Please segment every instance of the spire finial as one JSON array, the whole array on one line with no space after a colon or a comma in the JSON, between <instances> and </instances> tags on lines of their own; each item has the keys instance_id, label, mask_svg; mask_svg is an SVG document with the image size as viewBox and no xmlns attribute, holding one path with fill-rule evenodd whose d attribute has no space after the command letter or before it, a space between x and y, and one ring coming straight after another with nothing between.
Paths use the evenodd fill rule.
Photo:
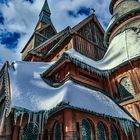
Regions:
<instances>
[{"instance_id":1,"label":"spire finial","mask_svg":"<svg viewBox=\"0 0 140 140\"><path fill-rule=\"evenodd\" d=\"M91 12L94 13L96 12L94 8L91 8Z\"/></svg>"},{"instance_id":2,"label":"spire finial","mask_svg":"<svg viewBox=\"0 0 140 140\"><path fill-rule=\"evenodd\" d=\"M41 11L43 11L47 13L51 14L50 7L49 9L48 1L46 0L45 1Z\"/></svg>"},{"instance_id":3,"label":"spire finial","mask_svg":"<svg viewBox=\"0 0 140 140\"><path fill-rule=\"evenodd\" d=\"M50 9L48 3L48 2L49 1L45 0L44 4L40 13L39 17L39 21L43 23L47 24L51 23L51 17L50 19L51 14Z\"/></svg>"}]
</instances>

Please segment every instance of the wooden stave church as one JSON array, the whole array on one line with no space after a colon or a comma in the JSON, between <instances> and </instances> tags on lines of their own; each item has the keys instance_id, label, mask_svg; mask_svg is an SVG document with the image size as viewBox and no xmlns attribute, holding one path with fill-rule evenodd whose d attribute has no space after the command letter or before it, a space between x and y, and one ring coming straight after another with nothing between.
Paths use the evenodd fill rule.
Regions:
<instances>
[{"instance_id":1,"label":"wooden stave church","mask_svg":"<svg viewBox=\"0 0 140 140\"><path fill-rule=\"evenodd\" d=\"M54 62L53 65L40 74L41 77L44 82L54 88L58 88L65 84L66 81L72 80L75 84L79 84L90 89L99 91L112 99L127 113L127 111L131 114L130 116L134 122L128 123L128 120L122 119L125 127L129 124L134 123L133 130L131 127L131 132L127 133L125 128L122 128L119 118L110 116L89 110L69 106L68 104L64 102L60 103L59 107L51 110L49 115L47 108L45 112L47 117L43 118L43 126L40 132L36 136L35 140L36 138L41 140L48 139L56 140L63 139L68 140L73 139L75 140L80 139L99 139L98 124L100 121L105 131L103 131L106 135L103 139L112 139L111 131L110 127L113 125L117 130L116 135L117 133L116 139L129 140L138 140L140 136L139 131L139 124L140 114L139 110L140 106L139 87L139 65L140 61L138 56L133 59L128 60L120 64L116 67L110 70L104 71L98 71L98 67L90 68L90 65L81 62L70 57L66 52L72 49L79 53L79 56L87 57L88 60L100 62L105 53L113 38L123 32L123 31L132 29L134 30L139 29L138 24L131 24L134 23L140 23L140 18L139 14L140 4L135 0L112 0L110 6L110 11L112 14L118 12L118 16L110 25L105 34L105 46L103 42L104 31L94 13L73 28L68 27L61 32L57 34L50 18L51 13L49 9L47 1L46 0L41 11L39 21L36 26L35 31L22 51L22 60L35 63L39 62L43 62L47 63ZM5 104L6 112L1 114L6 118L1 120L1 139L24 140L24 135L25 128L29 130L28 125L35 123L34 129L39 127L39 117L42 112L34 112L30 110L31 117L29 123L29 113L28 108L20 109L22 108L11 107L12 102L11 97L11 77L9 73L10 68L16 69L14 63L10 64L6 62L1 71L2 86L1 91L1 105ZM127 77L128 75L131 80L134 87L134 95L126 98L121 97L118 85L122 78ZM83 135L83 123L88 123L91 128L90 136L86 138ZM127 8L123 12L118 11L124 6ZM36 123L34 120L33 114L36 114ZM61 133L56 133L55 128L57 128ZM124 28L125 25L130 25L128 28ZM47 34L48 29L51 34ZM94 29L94 35L92 34ZM14 120L16 115L16 121Z\"/></svg>"}]
</instances>

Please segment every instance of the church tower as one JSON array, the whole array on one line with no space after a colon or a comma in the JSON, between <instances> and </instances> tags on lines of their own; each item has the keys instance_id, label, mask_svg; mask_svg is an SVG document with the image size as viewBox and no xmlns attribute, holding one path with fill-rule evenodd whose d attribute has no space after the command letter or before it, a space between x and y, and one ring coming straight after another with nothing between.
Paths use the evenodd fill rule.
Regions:
<instances>
[{"instance_id":1,"label":"church tower","mask_svg":"<svg viewBox=\"0 0 140 140\"><path fill-rule=\"evenodd\" d=\"M112 14L112 18L108 26L105 36L105 42L108 46L109 45L112 39L118 34L129 28L129 29L136 28L140 28L140 2L139 4L138 0L112 0L110 4L109 10L110 8L110 13Z\"/></svg>"},{"instance_id":2,"label":"church tower","mask_svg":"<svg viewBox=\"0 0 140 140\"><path fill-rule=\"evenodd\" d=\"M114 51L116 55L115 55L118 60L121 60L120 64L122 64L118 67L114 69L117 69L112 73L111 77L112 91L113 94L119 94L120 98L119 101L120 105L124 107L130 114L140 122L140 81L139 77L140 72L139 68L140 62L140 13L140 2L137 1L139 0L112 0L110 4L110 12L112 15L112 17L105 34L104 40L106 45L109 45L109 48L108 53L113 53L113 51ZM112 48L116 49L112 50ZM114 41L117 40L116 42Z\"/></svg>"},{"instance_id":3,"label":"church tower","mask_svg":"<svg viewBox=\"0 0 140 140\"><path fill-rule=\"evenodd\" d=\"M22 60L23 60L27 61L31 59L30 50L31 50L37 47L41 44L49 39L57 33L57 32L51 20L51 15L50 8L49 8L47 0L45 0L44 4L41 11L39 15L39 19L36 26L34 31L32 35L27 43L21 52L22 54Z\"/></svg>"}]
</instances>

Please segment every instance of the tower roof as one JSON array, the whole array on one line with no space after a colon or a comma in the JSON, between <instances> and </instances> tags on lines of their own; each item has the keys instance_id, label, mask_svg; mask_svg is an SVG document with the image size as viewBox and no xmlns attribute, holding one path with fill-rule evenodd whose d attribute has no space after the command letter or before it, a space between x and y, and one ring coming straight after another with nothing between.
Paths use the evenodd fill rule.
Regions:
<instances>
[{"instance_id":1,"label":"tower roof","mask_svg":"<svg viewBox=\"0 0 140 140\"><path fill-rule=\"evenodd\" d=\"M47 24L51 23L51 17L50 19L51 13L50 9L48 3L48 2L49 1L45 0L44 4L40 13L39 18L39 22L41 22Z\"/></svg>"},{"instance_id":2,"label":"tower roof","mask_svg":"<svg viewBox=\"0 0 140 140\"><path fill-rule=\"evenodd\" d=\"M118 4L119 5L121 2L128 1L139 1L137 0L111 0L109 8L111 14L113 14L114 10Z\"/></svg>"},{"instance_id":3,"label":"tower roof","mask_svg":"<svg viewBox=\"0 0 140 140\"><path fill-rule=\"evenodd\" d=\"M121 22L124 22L124 20L128 20L129 19L137 13L140 13L140 2L137 1L139 0L112 0L110 6L110 12L112 13L112 17L107 29L106 33L105 34L105 42L108 46L109 38L110 34L112 31L113 30L121 24ZM116 5L116 6L113 5L117 4Z\"/></svg>"},{"instance_id":4,"label":"tower roof","mask_svg":"<svg viewBox=\"0 0 140 140\"><path fill-rule=\"evenodd\" d=\"M49 7L48 2L49 1L45 0L44 4L42 8L41 13L43 11L51 14L50 8Z\"/></svg>"}]
</instances>

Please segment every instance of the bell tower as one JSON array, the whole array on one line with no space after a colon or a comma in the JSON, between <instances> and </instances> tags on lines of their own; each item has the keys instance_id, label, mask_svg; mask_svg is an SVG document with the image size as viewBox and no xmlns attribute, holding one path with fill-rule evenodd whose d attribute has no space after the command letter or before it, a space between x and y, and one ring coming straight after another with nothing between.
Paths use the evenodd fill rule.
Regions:
<instances>
[{"instance_id":1,"label":"bell tower","mask_svg":"<svg viewBox=\"0 0 140 140\"><path fill-rule=\"evenodd\" d=\"M140 17L140 2L137 1L139 0L112 0L109 7L110 12L112 15L112 17L107 29L104 40L106 45L108 46L114 37L118 34L129 28L140 28L140 21L139 23Z\"/></svg>"}]
</instances>

